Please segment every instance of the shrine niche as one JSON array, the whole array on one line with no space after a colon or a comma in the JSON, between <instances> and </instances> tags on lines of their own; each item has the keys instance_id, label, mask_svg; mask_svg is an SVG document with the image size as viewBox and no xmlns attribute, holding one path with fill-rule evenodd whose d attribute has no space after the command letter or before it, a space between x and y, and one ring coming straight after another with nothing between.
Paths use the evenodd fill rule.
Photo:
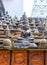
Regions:
<instances>
[{"instance_id":1,"label":"shrine niche","mask_svg":"<svg viewBox=\"0 0 47 65\"><path fill-rule=\"evenodd\" d=\"M0 65L9 65L10 63L10 52L8 51L0 51Z\"/></svg>"},{"instance_id":2,"label":"shrine niche","mask_svg":"<svg viewBox=\"0 0 47 65\"><path fill-rule=\"evenodd\" d=\"M44 55L42 51L32 51L30 52L29 61L30 59L29 64L30 65L44 65Z\"/></svg>"},{"instance_id":3,"label":"shrine niche","mask_svg":"<svg viewBox=\"0 0 47 65\"><path fill-rule=\"evenodd\" d=\"M12 65L27 65L27 52L25 51L13 51L12 54Z\"/></svg>"}]
</instances>

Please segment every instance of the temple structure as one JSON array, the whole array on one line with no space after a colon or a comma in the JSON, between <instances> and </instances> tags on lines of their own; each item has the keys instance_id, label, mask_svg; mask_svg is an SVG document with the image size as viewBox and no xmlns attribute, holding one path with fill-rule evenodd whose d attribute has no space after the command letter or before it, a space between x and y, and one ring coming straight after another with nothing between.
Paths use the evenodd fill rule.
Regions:
<instances>
[{"instance_id":1,"label":"temple structure","mask_svg":"<svg viewBox=\"0 0 47 65\"><path fill-rule=\"evenodd\" d=\"M4 15L3 16L1 15L5 13L5 10L2 3L2 0L0 0L0 7L1 5L0 10L0 65L47 65L47 14L46 10L47 12L46 8L47 10L47 5L45 4L47 4L46 0L34 0L35 2L34 6L36 10L33 10L32 15L32 19L31 17L27 18L27 15L26 17L25 12L20 19L19 21L18 18L16 16L13 18L11 18L8 14L8 12ZM44 5L46 6L43 6ZM39 8L40 7L42 8Z\"/></svg>"},{"instance_id":2,"label":"temple structure","mask_svg":"<svg viewBox=\"0 0 47 65\"><path fill-rule=\"evenodd\" d=\"M0 18L4 13L5 15L5 10L2 0L0 0Z\"/></svg>"}]
</instances>

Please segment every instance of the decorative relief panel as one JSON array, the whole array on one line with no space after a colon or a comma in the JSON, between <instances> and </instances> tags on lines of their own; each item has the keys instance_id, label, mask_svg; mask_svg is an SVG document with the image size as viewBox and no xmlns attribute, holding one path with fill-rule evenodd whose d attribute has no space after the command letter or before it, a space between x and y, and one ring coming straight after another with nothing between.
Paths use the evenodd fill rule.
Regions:
<instances>
[{"instance_id":1,"label":"decorative relief panel","mask_svg":"<svg viewBox=\"0 0 47 65\"><path fill-rule=\"evenodd\" d=\"M12 54L12 65L27 65L27 55L26 51L13 51Z\"/></svg>"},{"instance_id":2,"label":"decorative relief panel","mask_svg":"<svg viewBox=\"0 0 47 65\"><path fill-rule=\"evenodd\" d=\"M8 51L0 51L0 65L10 65L10 52Z\"/></svg>"},{"instance_id":3,"label":"decorative relief panel","mask_svg":"<svg viewBox=\"0 0 47 65\"><path fill-rule=\"evenodd\" d=\"M42 51L38 52L40 51L35 52L37 51L31 51L30 54L30 59L29 57L30 62L29 65L44 65L44 56Z\"/></svg>"}]
</instances>

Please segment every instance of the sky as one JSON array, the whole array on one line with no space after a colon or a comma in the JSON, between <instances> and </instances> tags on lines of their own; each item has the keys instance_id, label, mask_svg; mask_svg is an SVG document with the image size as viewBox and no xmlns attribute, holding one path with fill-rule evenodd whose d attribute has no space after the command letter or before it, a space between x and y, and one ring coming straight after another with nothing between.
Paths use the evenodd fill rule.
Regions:
<instances>
[{"instance_id":1,"label":"sky","mask_svg":"<svg viewBox=\"0 0 47 65\"><path fill-rule=\"evenodd\" d=\"M34 0L2 0L6 11L8 11L9 15L13 17L16 15L18 18L22 16L21 15L24 13L22 12L26 12L27 17L28 16L31 16L32 11L33 7Z\"/></svg>"},{"instance_id":2,"label":"sky","mask_svg":"<svg viewBox=\"0 0 47 65\"><path fill-rule=\"evenodd\" d=\"M32 15L32 11L34 3L34 0L23 0L24 4L23 3L24 7L23 5L23 11L25 11L28 17Z\"/></svg>"}]
</instances>

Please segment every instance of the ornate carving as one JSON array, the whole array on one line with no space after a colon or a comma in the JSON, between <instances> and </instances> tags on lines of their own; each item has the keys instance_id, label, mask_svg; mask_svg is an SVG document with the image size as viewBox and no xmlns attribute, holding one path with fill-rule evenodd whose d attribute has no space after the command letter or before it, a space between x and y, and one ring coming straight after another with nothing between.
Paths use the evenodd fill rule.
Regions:
<instances>
[{"instance_id":1,"label":"ornate carving","mask_svg":"<svg viewBox=\"0 0 47 65\"><path fill-rule=\"evenodd\" d=\"M27 65L27 55L26 51L13 51L12 56L12 65Z\"/></svg>"},{"instance_id":2,"label":"ornate carving","mask_svg":"<svg viewBox=\"0 0 47 65\"><path fill-rule=\"evenodd\" d=\"M0 65L9 65L10 63L10 52L8 51L0 51Z\"/></svg>"},{"instance_id":3,"label":"ornate carving","mask_svg":"<svg viewBox=\"0 0 47 65\"><path fill-rule=\"evenodd\" d=\"M34 52L30 52L30 60L29 58L30 62L30 65L44 65L44 61L43 52L41 50L40 52L38 51L36 52L35 50Z\"/></svg>"}]
</instances>

